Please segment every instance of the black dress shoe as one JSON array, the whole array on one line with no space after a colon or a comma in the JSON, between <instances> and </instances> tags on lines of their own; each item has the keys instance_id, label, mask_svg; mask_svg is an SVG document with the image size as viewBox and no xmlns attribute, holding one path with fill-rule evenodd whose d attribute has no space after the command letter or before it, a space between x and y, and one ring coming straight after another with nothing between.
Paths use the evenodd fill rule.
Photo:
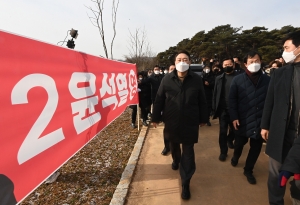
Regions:
<instances>
[{"instance_id":1,"label":"black dress shoe","mask_svg":"<svg viewBox=\"0 0 300 205\"><path fill-rule=\"evenodd\" d=\"M244 172L244 174L247 178L247 181L251 184L256 184L256 180L252 173L250 172Z\"/></svg>"},{"instance_id":2,"label":"black dress shoe","mask_svg":"<svg viewBox=\"0 0 300 205\"><path fill-rule=\"evenodd\" d=\"M166 156L170 151L170 149L166 148L165 146L163 150L161 153L162 155Z\"/></svg>"},{"instance_id":3,"label":"black dress shoe","mask_svg":"<svg viewBox=\"0 0 300 205\"><path fill-rule=\"evenodd\" d=\"M209 122L207 122L207 126L211 126L211 123Z\"/></svg>"},{"instance_id":4,"label":"black dress shoe","mask_svg":"<svg viewBox=\"0 0 300 205\"><path fill-rule=\"evenodd\" d=\"M225 161L226 160L227 154L223 154L221 153L219 157L220 162L221 161Z\"/></svg>"},{"instance_id":5,"label":"black dress shoe","mask_svg":"<svg viewBox=\"0 0 300 205\"><path fill-rule=\"evenodd\" d=\"M179 168L179 163L177 163L173 161L172 164L172 169L174 170L178 170Z\"/></svg>"},{"instance_id":6,"label":"black dress shoe","mask_svg":"<svg viewBox=\"0 0 300 205\"><path fill-rule=\"evenodd\" d=\"M146 121L143 121L143 125L145 126L149 126L148 125Z\"/></svg>"},{"instance_id":7,"label":"black dress shoe","mask_svg":"<svg viewBox=\"0 0 300 205\"><path fill-rule=\"evenodd\" d=\"M136 128L137 127L133 122L131 125L132 128Z\"/></svg>"},{"instance_id":8,"label":"black dress shoe","mask_svg":"<svg viewBox=\"0 0 300 205\"><path fill-rule=\"evenodd\" d=\"M228 148L233 149L234 149L234 145L232 141L228 141L227 144Z\"/></svg>"},{"instance_id":9,"label":"black dress shoe","mask_svg":"<svg viewBox=\"0 0 300 205\"><path fill-rule=\"evenodd\" d=\"M191 196L189 188L189 185L183 185L182 188L181 198L185 200L186 200L190 199Z\"/></svg>"},{"instance_id":10,"label":"black dress shoe","mask_svg":"<svg viewBox=\"0 0 300 205\"><path fill-rule=\"evenodd\" d=\"M231 160L231 164L234 168L238 163L238 159L237 159L234 157L232 157Z\"/></svg>"}]
</instances>

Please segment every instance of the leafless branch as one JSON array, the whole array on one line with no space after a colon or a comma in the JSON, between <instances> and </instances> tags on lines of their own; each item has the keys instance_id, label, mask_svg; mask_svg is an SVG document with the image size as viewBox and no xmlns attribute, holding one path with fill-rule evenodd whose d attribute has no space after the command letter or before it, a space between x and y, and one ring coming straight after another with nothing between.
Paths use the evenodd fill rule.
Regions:
<instances>
[{"instance_id":1,"label":"leafless branch","mask_svg":"<svg viewBox=\"0 0 300 205\"><path fill-rule=\"evenodd\" d=\"M95 16L93 17L89 16L89 18L93 25L97 27L101 37L104 50L106 58L108 58L108 53L106 44L105 39L104 27L103 20L103 14L104 4L104 0L91 0L95 5L96 9L94 9L91 7L87 7L92 13Z\"/></svg>"},{"instance_id":2,"label":"leafless branch","mask_svg":"<svg viewBox=\"0 0 300 205\"><path fill-rule=\"evenodd\" d=\"M155 62L155 58L153 57L154 55L151 50L150 45L147 38L147 33L144 27L143 29L138 28L133 32L132 33L129 29L129 34L128 45L127 47L129 51L129 55L125 56L126 60L131 63L136 63L139 69L143 70L147 67L152 67Z\"/></svg>"},{"instance_id":3,"label":"leafless branch","mask_svg":"<svg viewBox=\"0 0 300 205\"><path fill-rule=\"evenodd\" d=\"M113 0L112 5L112 17L113 29L114 33L111 43L111 59L113 59L113 46L114 40L116 36L116 19L117 13L119 2L119 0L117 0L117 2L114 1L116 0Z\"/></svg>"}]
</instances>

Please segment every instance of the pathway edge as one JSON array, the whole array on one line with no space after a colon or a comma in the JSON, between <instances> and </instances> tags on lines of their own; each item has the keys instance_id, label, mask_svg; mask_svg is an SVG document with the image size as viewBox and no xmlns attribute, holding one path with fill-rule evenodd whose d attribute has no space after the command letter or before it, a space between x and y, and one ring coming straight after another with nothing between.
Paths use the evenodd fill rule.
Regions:
<instances>
[{"instance_id":1,"label":"pathway edge","mask_svg":"<svg viewBox=\"0 0 300 205\"><path fill-rule=\"evenodd\" d=\"M125 204L125 200L128 193L130 184L132 180L134 171L140 155L144 142L146 135L150 125L146 126L142 126L142 128L137 139L130 157L126 166L122 174L121 178L117 187L110 202L110 205L123 205Z\"/></svg>"}]
</instances>

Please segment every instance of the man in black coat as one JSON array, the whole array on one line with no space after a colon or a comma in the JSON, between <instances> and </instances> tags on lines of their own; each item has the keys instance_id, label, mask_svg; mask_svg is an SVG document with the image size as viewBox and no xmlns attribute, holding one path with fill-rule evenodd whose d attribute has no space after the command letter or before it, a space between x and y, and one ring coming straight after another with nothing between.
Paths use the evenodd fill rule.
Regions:
<instances>
[{"instance_id":1,"label":"man in black coat","mask_svg":"<svg viewBox=\"0 0 300 205\"><path fill-rule=\"evenodd\" d=\"M160 73L160 69L158 65L156 65L153 70L153 72L151 76L148 76L150 77L146 79L142 82L149 83L151 84L151 93L152 103L154 103L158 89L162 80L164 76L161 74Z\"/></svg>"},{"instance_id":2,"label":"man in black coat","mask_svg":"<svg viewBox=\"0 0 300 205\"><path fill-rule=\"evenodd\" d=\"M230 118L236 131L235 136L234 153L231 162L232 166L236 166L241 155L245 144L247 143L250 137L250 149L246 161L244 169L244 174L250 184L256 184L256 180L253 174L253 170L261 150L263 141L260 133L261 131L260 125L265 101L266 96L270 80L270 77L263 73L261 67L261 55L255 51L251 51L245 56L244 61L246 68L244 73L237 76L233 79L230 90L229 99L229 108Z\"/></svg>"},{"instance_id":3,"label":"man in black coat","mask_svg":"<svg viewBox=\"0 0 300 205\"><path fill-rule=\"evenodd\" d=\"M294 143L287 156L284 162L284 163L280 169L279 180L279 182L283 182L285 187L285 183L288 181L289 177L294 176L294 180L290 181L291 186L290 193L291 191L291 196L293 203L293 205L300 204L300 198L299 200L300 192L300 159L299 155L300 151L300 137L299 137L295 139Z\"/></svg>"},{"instance_id":4,"label":"man in black coat","mask_svg":"<svg viewBox=\"0 0 300 205\"><path fill-rule=\"evenodd\" d=\"M246 72L245 71L241 66L241 61L240 57L233 57L234 62L235 66L235 72L237 72L239 74Z\"/></svg>"},{"instance_id":5,"label":"man in black coat","mask_svg":"<svg viewBox=\"0 0 300 205\"><path fill-rule=\"evenodd\" d=\"M203 71L203 75L202 76L205 93L208 106L208 120L207 125L210 126L211 126L210 120L210 116L212 111L212 105L213 91L215 82L215 78L212 72L211 71L210 67L206 66L208 67L204 67Z\"/></svg>"},{"instance_id":6,"label":"man in black coat","mask_svg":"<svg viewBox=\"0 0 300 205\"><path fill-rule=\"evenodd\" d=\"M0 204L3 205L13 205L17 204L17 202L14 195L14 185L12 181L6 176L2 174L0 174Z\"/></svg>"},{"instance_id":7,"label":"man in black coat","mask_svg":"<svg viewBox=\"0 0 300 205\"><path fill-rule=\"evenodd\" d=\"M275 70L272 74L270 84L267 95L261 125L262 130L261 133L262 137L267 141L266 154L269 155L269 167L268 188L269 200L270 204L274 204L278 205L284 204L284 200L285 188L278 188L278 181L279 169L284 162L287 155L294 142L294 139L299 136L299 127L300 91L300 31L298 31L287 35L283 42L284 42L284 46L283 58L288 64L285 66ZM299 195L296 199L300 199Z\"/></svg>"},{"instance_id":8,"label":"man in black coat","mask_svg":"<svg viewBox=\"0 0 300 205\"><path fill-rule=\"evenodd\" d=\"M152 103L153 105L161 82L164 76L163 74L160 74L160 69L158 65L156 65L153 70L153 73L147 78L142 80L141 85L148 84L152 85L151 86L151 95ZM167 140L164 140L164 147L161 154L163 155L167 155L170 151L170 149L169 144Z\"/></svg>"},{"instance_id":9,"label":"man in black coat","mask_svg":"<svg viewBox=\"0 0 300 205\"><path fill-rule=\"evenodd\" d=\"M219 140L220 152L219 161L225 161L227 156L228 151L228 147L232 149L233 148L234 134L233 130L234 130L232 123L230 120L229 111L229 91L231 83L233 79L237 74L234 70L234 63L232 58L224 58L222 64L224 73L216 77L215 82L212 104L213 113L213 119L219 118ZM227 131L229 127L229 132Z\"/></svg>"},{"instance_id":10,"label":"man in black coat","mask_svg":"<svg viewBox=\"0 0 300 205\"><path fill-rule=\"evenodd\" d=\"M175 59L176 69L171 73L165 76L161 83L160 87L157 94L153 109L153 116L152 120L154 128L161 120L161 116L165 125L164 130L164 135L170 142L170 146L173 160L172 167L173 170L177 170L180 164L180 172L182 187L181 199L189 199L190 197L189 185L196 168L195 164L194 143L198 143L199 126L205 125L207 121L207 105L201 77L189 70L190 60L189 52L183 51L177 54ZM182 152L181 154L180 144L182 144Z\"/></svg>"}]
</instances>

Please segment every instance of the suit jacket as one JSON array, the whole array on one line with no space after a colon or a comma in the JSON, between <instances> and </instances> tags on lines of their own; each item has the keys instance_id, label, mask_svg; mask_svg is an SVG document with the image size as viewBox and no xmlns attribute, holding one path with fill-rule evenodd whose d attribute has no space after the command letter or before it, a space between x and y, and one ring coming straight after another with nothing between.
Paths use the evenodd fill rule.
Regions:
<instances>
[{"instance_id":1,"label":"suit jacket","mask_svg":"<svg viewBox=\"0 0 300 205\"><path fill-rule=\"evenodd\" d=\"M287 127L290 116L291 108L291 88L294 69L294 66L290 64L275 70L272 74L265 102L263 114L261 122L261 128L264 129L269 130L269 136L266 149L266 154L282 164L284 160L290 148L291 147L284 147L284 138L286 134Z\"/></svg>"}]
</instances>

